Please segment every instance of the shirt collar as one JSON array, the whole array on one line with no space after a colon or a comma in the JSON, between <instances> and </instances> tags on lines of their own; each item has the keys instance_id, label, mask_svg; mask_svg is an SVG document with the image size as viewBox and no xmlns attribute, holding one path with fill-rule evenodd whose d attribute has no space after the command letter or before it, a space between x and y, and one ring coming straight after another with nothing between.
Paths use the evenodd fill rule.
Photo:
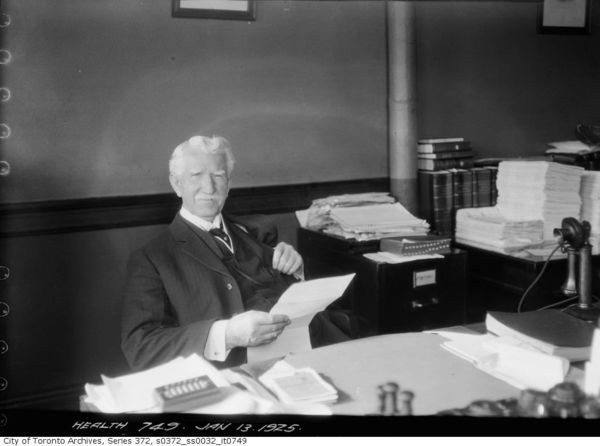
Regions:
<instances>
[{"instance_id":1,"label":"shirt collar","mask_svg":"<svg viewBox=\"0 0 600 446\"><path fill-rule=\"evenodd\" d=\"M209 231L210 229L223 227L227 233L221 214L217 215L212 222L208 221L193 214L182 206L180 213L181 217L187 221L200 229L204 231Z\"/></svg>"}]
</instances>

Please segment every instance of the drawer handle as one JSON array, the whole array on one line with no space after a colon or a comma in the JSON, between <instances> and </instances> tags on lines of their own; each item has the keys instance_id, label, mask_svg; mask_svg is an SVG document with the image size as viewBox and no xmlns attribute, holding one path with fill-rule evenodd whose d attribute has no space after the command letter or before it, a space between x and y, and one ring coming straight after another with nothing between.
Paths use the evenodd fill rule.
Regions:
<instances>
[{"instance_id":1,"label":"drawer handle","mask_svg":"<svg viewBox=\"0 0 600 446\"><path fill-rule=\"evenodd\" d=\"M439 304L439 299L436 297L430 297L432 298L421 300L413 300L411 301L411 305L412 309L419 309Z\"/></svg>"}]
</instances>

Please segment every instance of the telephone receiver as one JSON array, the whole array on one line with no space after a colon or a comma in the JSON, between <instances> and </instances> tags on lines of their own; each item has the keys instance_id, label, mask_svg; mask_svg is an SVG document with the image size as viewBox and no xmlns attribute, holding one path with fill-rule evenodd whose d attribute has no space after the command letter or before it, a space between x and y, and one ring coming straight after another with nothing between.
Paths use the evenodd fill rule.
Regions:
<instances>
[{"instance_id":1,"label":"telephone receiver","mask_svg":"<svg viewBox=\"0 0 600 446\"><path fill-rule=\"evenodd\" d=\"M579 250L584 246L589 244L589 238L591 230L591 226L589 222L584 220L585 221L580 222L576 219L572 217L565 217L561 223L561 228L555 228L553 231L554 236L558 238L558 243L564 248L571 248L575 250Z\"/></svg>"}]
</instances>

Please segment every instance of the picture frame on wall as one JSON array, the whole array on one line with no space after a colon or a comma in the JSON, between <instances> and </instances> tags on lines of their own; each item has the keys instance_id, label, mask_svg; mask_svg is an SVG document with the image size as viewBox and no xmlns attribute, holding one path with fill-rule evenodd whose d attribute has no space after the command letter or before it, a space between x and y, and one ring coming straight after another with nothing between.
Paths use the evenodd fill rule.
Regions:
<instances>
[{"instance_id":1,"label":"picture frame on wall","mask_svg":"<svg viewBox=\"0 0 600 446\"><path fill-rule=\"evenodd\" d=\"M256 4L255 0L172 0L172 17L195 18L218 19L256 21Z\"/></svg>"},{"instance_id":2,"label":"picture frame on wall","mask_svg":"<svg viewBox=\"0 0 600 446\"><path fill-rule=\"evenodd\" d=\"M539 4L538 15L538 32L545 34L591 34L591 4L592 0L544 0Z\"/></svg>"}]
</instances>

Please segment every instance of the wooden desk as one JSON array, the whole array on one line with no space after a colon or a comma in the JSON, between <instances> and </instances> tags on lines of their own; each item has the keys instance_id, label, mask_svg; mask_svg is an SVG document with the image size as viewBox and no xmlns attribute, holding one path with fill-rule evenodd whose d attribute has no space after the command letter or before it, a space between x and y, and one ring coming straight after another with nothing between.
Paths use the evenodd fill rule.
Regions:
<instances>
[{"instance_id":1,"label":"wooden desk","mask_svg":"<svg viewBox=\"0 0 600 446\"><path fill-rule=\"evenodd\" d=\"M445 409L462 408L477 399L495 400L519 396L520 390L481 371L467 361L457 357L440 347L443 338L437 335L424 333L404 333L378 336L351 341L288 356L285 360L297 367L310 366L333 383L340 393L340 400L332 407L335 415L364 415L376 413L378 407L377 386L393 380L404 390L414 391L413 409L415 415L432 415ZM582 384L582 371L572 368L567 379Z\"/></svg>"},{"instance_id":2,"label":"wooden desk","mask_svg":"<svg viewBox=\"0 0 600 446\"><path fill-rule=\"evenodd\" d=\"M523 258L486 250L462 244L455 245L469 253L469 294L467 300L467 322L474 322L483 320L487 311L516 311L521 296L540 272L546 259L538 257ZM565 299L559 290L567 277L567 259L551 259L540 281L532 288L523 304L523 311L533 310ZM592 278L593 291L597 296L600 291L600 256L593 256L592 261L593 265Z\"/></svg>"}]
</instances>

